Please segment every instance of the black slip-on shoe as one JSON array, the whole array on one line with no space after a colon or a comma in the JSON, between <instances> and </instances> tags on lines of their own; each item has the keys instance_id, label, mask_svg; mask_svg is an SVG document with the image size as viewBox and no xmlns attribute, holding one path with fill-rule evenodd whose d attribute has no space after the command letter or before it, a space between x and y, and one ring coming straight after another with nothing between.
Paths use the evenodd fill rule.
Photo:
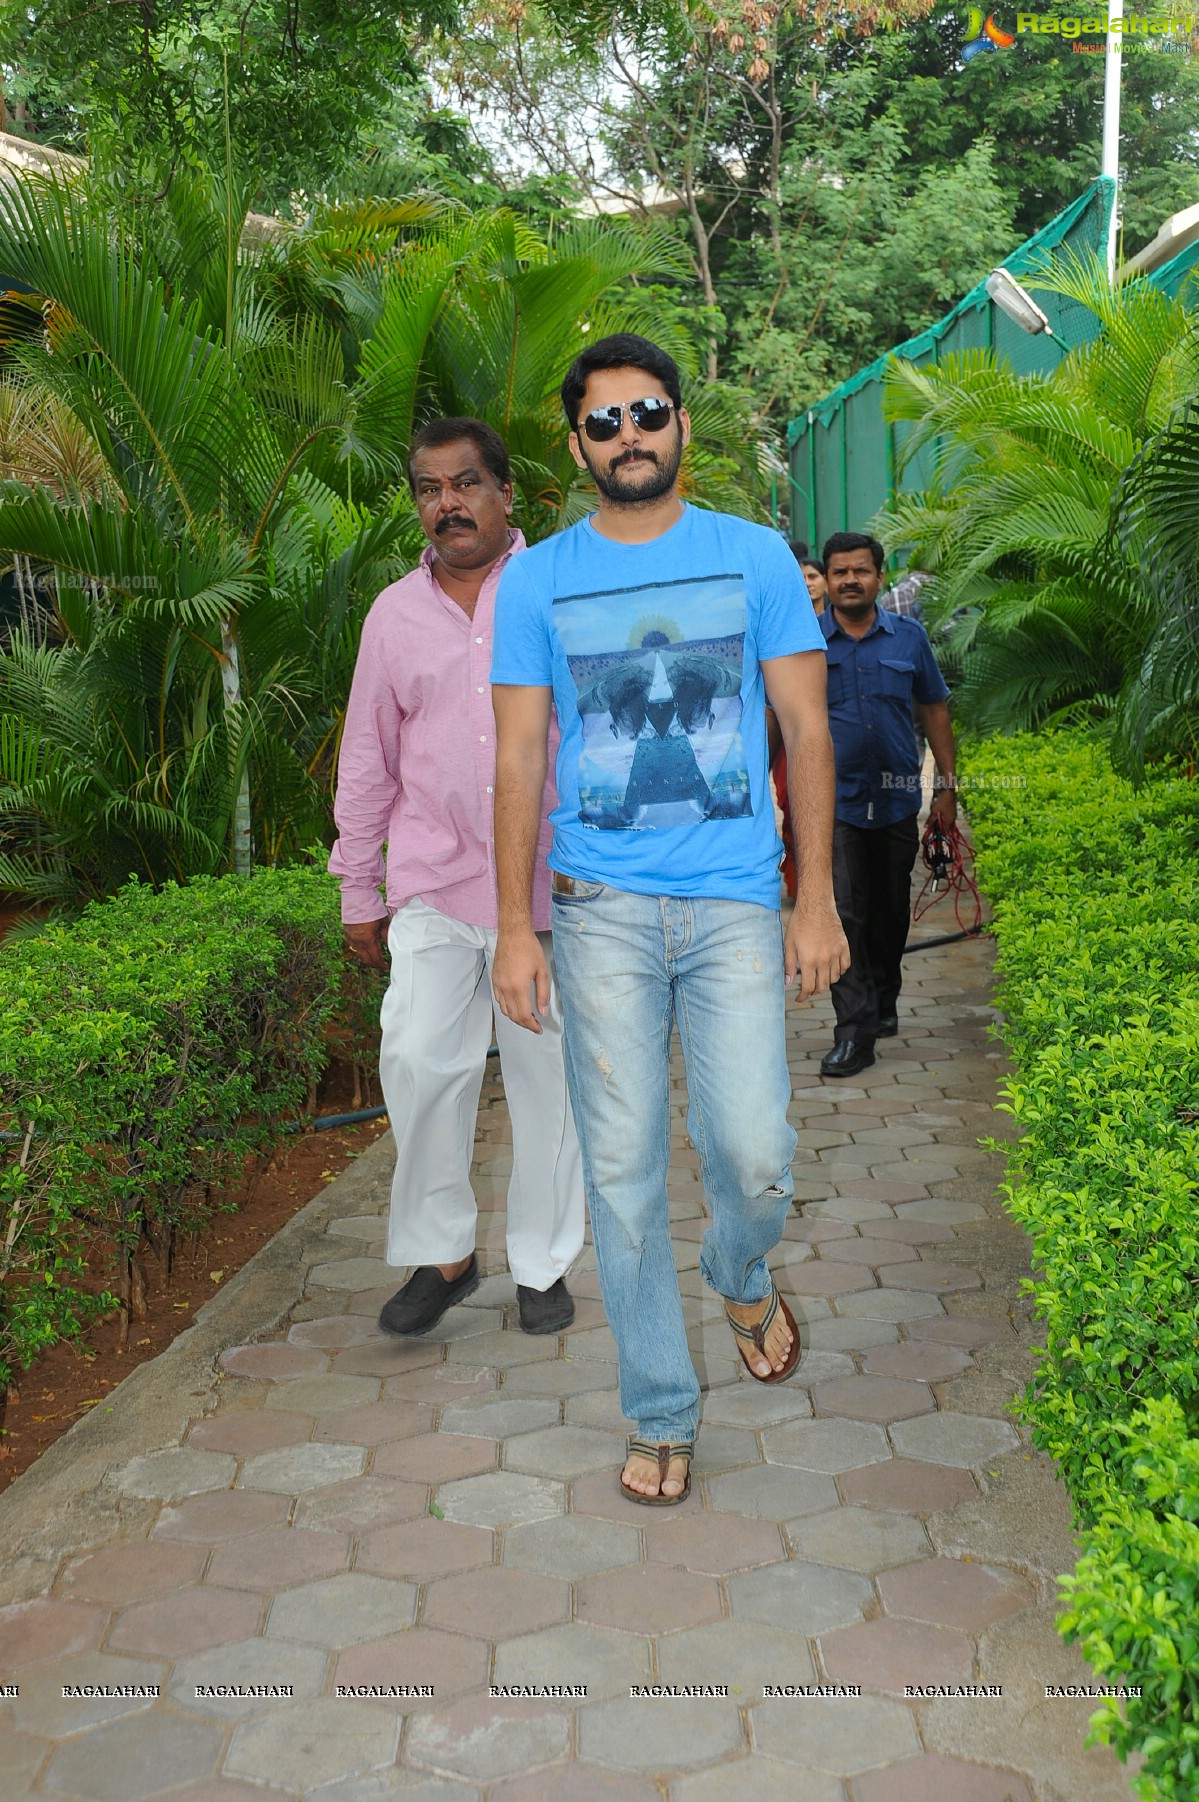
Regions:
<instances>
[{"instance_id":1,"label":"black slip-on shoe","mask_svg":"<svg viewBox=\"0 0 1199 1802\"><path fill-rule=\"evenodd\" d=\"M876 1063L873 1047L854 1040L839 1041L821 1061L820 1070L821 1075L842 1078L852 1076Z\"/></svg>"},{"instance_id":2,"label":"black slip-on shoe","mask_svg":"<svg viewBox=\"0 0 1199 1802\"><path fill-rule=\"evenodd\" d=\"M481 1280L476 1256L472 1253L467 1269L457 1278L447 1281L434 1266L418 1267L408 1281L383 1307L377 1322L383 1331L402 1336L417 1336L429 1332L452 1306L466 1298L478 1288Z\"/></svg>"},{"instance_id":3,"label":"black slip-on shoe","mask_svg":"<svg viewBox=\"0 0 1199 1802\"><path fill-rule=\"evenodd\" d=\"M546 1335L563 1331L575 1318L575 1305L563 1279L559 1278L548 1289L541 1291L525 1285L517 1285L520 1325L523 1332L536 1335Z\"/></svg>"},{"instance_id":4,"label":"black slip-on shoe","mask_svg":"<svg viewBox=\"0 0 1199 1802\"><path fill-rule=\"evenodd\" d=\"M876 1038L890 1038L898 1035L899 1027L897 1014L880 1015Z\"/></svg>"}]
</instances>

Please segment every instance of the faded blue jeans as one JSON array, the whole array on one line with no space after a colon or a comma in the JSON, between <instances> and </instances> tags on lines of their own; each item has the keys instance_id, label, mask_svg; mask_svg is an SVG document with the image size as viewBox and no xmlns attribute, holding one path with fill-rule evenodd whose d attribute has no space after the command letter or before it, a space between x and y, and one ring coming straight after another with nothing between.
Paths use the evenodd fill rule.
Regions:
<instances>
[{"instance_id":1,"label":"faded blue jeans","mask_svg":"<svg viewBox=\"0 0 1199 1802\"><path fill-rule=\"evenodd\" d=\"M567 1078L580 1145L602 1297L618 1349L622 1410L652 1442L693 1440L698 1423L699 1388L688 1347L671 1241L666 1184L670 1149L669 1050L672 1022L677 1017L686 1065L689 1096L688 1131L698 1151L712 1222L703 1238L700 1268L708 1285L735 1304L764 1299L772 1289L765 1258L780 1238L793 1194L790 1167L797 1139L786 1118L791 1092L785 1052L785 993L780 914L755 904L716 899L645 896L577 879L572 894L553 893L554 952L564 1019Z\"/></svg>"}]
</instances>

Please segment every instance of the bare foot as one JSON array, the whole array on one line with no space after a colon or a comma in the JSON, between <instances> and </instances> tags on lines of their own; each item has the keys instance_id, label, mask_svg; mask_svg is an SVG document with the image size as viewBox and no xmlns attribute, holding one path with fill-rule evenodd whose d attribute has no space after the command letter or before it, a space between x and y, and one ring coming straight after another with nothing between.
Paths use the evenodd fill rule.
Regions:
<instances>
[{"instance_id":1,"label":"bare foot","mask_svg":"<svg viewBox=\"0 0 1199 1802\"><path fill-rule=\"evenodd\" d=\"M764 1354L750 1341L736 1336L735 1342L744 1361L757 1376L765 1378L785 1367L792 1343L793 1335L780 1306L766 1337ZM770 1306L771 1297L747 1305L725 1302L729 1315L741 1325L752 1327L764 1318Z\"/></svg>"},{"instance_id":2,"label":"bare foot","mask_svg":"<svg viewBox=\"0 0 1199 1802\"><path fill-rule=\"evenodd\" d=\"M685 1486L689 1461L682 1457L671 1457L666 1477L660 1488L658 1461L641 1454L630 1454L622 1470L621 1479L625 1486L639 1494L672 1496L680 1494Z\"/></svg>"},{"instance_id":3,"label":"bare foot","mask_svg":"<svg viewBox=\"0 0 1199 1802\"><path fill-rule=\"evenodd\" d=\"M465 1273L471 1260L473 1253L455 1263L436 1266L440 1275L447 1282L452 1282Z\"/></svg>"}]
</instances>

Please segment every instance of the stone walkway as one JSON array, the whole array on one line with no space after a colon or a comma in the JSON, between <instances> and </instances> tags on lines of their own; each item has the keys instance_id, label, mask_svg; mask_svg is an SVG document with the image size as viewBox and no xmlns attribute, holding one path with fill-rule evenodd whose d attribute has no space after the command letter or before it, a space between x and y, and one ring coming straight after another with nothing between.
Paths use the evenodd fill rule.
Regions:
<instances>
[{"instance_id":1,"label":"stone walkway","mask_svg":"<svg viewBox=\"0 0 1199 1802\"><path fill-rule=\"evenodd\" d=\"M1026 1246L996 1201L999 1162L976 1144L996 1117L989 946L971 942L910 957L900 1033L857 1086L820 1081L816 1064L830 1041L828 1001L790 1013L798 1205L773 1264L803 1326L806 1352L795 1380L777 1389L747 1381L697 1265L704 1209L677 1068L671 1198L680 1278L705 1395L693 1500L676 1512L635 1508L616 1489L625 1426L589 1245L572 1281L579 1317L561 1340L523 1337L502 1255L509 1126L494 1065L485 1089L477 1161L485 1282L433 1343L386 1340L373 1323L397 1279L380 1264L389 1140L328 1188L219 1296L168 1353L138 1372L1 1498L0 1801L251 1802L302 1795L337 1802L1125 1802L1127 1785L1109 1753L1081 1749L1091 1702L1045 1694L1089 1675L1053 1630L1055 1575L1073 1564L1066 1500L1045 1459L1031 1453L1006 1408L1031 1371ZM578 1686L572 1697L493 1695L488 1686ZM718 1695L631 1695L638 1686L713 1687ZM909 1694L975 1685L1002 1694Z\"/></svg>"}]
</instances>

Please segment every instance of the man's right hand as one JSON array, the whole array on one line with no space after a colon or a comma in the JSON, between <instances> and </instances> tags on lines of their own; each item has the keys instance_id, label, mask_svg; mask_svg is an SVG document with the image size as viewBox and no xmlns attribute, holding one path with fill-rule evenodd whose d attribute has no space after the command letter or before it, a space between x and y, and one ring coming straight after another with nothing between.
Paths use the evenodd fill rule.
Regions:
<instances>
[{"instance_id":1,"label":"man's right hand","mask_svg":"<svg viewBox=\"0 0 1199 1802\"><path fill-rule=\"evenodd\" d=\"M514 1023L540 1035L542 1028L537 1016L546 1012L549 1006L550 980L546 957L535 932L531 928L517 933L501 931L498 936L492 971L492 986L496 1004L502 1013ZM530 1003L535 995L536 1011Z\"/></svg>"},{"instance_id":2,"label":"man's right hand","mask_svg":"<svg viewBox=\"0 0 1199 1802\"><path fill-rule=\"evenodd\" d=\"M389 920L385 917L363 923L343 923L343 931L346 949L359 962L382 971L387 971L389 967L386 954Z\"/></svg>"}]
</instances>

